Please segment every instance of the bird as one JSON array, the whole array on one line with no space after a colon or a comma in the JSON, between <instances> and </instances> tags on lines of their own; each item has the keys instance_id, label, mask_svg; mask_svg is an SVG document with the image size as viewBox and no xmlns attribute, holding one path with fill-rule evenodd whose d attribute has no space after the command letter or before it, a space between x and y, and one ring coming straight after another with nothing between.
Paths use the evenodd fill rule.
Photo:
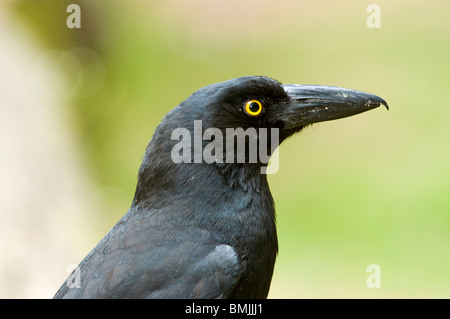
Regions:
<instances>
[{"instance_id":1,"label":"bird","mask_svg":"<svg viewBox=\"0 0 450 319\"><path fill-rule=\"evenodd\" d=\"M266 76L244 76L202 87L166 114L156 129L143 155L134 196L129 210L78 265L79 286L69 285L70 277L62 285L53 298L75 299L104 298L184 298L188 299L239 298L264 299L268 296L278 250L274 203L263 168L268 164L264 157L252 156L262 149L270 155L279 144L313 123L344 118L382 106L389 109L385 100L378 96L360 91L332 86L285 84ZM231 140L236 142L231 147L226 144ZM240 145L235 141L240 139L245 142ZM227 136L230 132L234 134L231 139Z\"/></svg>"}]
</instances>

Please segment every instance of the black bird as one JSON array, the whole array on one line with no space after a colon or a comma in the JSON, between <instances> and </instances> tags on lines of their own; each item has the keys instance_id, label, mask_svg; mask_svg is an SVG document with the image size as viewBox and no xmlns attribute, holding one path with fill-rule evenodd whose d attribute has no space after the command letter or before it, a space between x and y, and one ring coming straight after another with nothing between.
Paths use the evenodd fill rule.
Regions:
<instances>
[{"instance_id":1,"label":"black bird","mask_svg":"<svg viewBox=\"0 0 450 319\"><path fill-rule=\"evenodd\" d=\"M210 85L197 91L167 114L157 128L146 150L138 175L136 191L130 209L79 265L80 288L70 288L66 281L53 298L267 298L278 249L274 205L266 177L260 169L268 163L258 159L250 160L255 149L250 147L253 132L247 129L271 128L268 135L278 134L278 143L313 123L342 118L383 106L388 107L386 102L378 96L354 90L327 86L299 85L283 85L275 80L260 76L248 76ZM212 152L206 152L207 143L223 142L230 130L239 128L246 130L244 160L240 160L238 143L231 148L218 147ZM202 136L201 144L188 149L179 148L182 135L173 133L178 132L191 134L193 140ZM270 153L274 147L271 137L266 136L258 150L266 143ZM202 154L211 154L215 160L201 159ZM260 141L262 131L258 130L255 138ZM205 138L208 128L216 128ZM174 156L184 156L181 164ZM227 159L230 152L238 152ZM183 153L192 149L192 154Z\"/></svg>"}]
</instances>

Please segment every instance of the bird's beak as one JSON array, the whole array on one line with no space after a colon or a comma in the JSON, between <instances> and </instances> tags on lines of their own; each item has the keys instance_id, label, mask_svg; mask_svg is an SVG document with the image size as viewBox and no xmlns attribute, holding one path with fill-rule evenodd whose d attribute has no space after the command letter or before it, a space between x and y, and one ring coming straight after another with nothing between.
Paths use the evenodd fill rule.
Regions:
<instances>
[{"instance_id":1,"label":"bird's beak","mask_svg":"<svg viewBox=\"0 0 450 319\"><path fill-rule=\"evenodd\" d=\"M290 85L282 85L290 99L288 107L282 113L280 119L283 121L285 129L295 129L313 123L332 120L346 117L358 114L378 107L382 105L388 109L388 105L385 100L375 95L359 91L344 88L327 86L305 85Z\"/></svg>"}]
</instances>

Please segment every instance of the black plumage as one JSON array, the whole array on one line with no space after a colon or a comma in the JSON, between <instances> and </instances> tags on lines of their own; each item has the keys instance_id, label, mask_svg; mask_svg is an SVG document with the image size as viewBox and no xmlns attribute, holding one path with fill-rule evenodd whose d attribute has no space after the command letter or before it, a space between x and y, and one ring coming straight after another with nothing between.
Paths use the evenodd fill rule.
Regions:
<instances>
[{"instance_id":1,"label":"black plumage","mask_svg":"<svg viewBox=\"0 0 450 319\"><path fill-rule=\"evenodd\" d=\"M244 162L237 161L237 145L233 149L233 162L224 160L230 149L216 150L214 161L196 163L194 150L190 157L190 163L175 163L171 155L174 147L179 141L171 135L178 128L184 128L194 137L209 128L217 128L225 137L229 128L275 128L279 134L279 143L309 124L349 116L375 108L381 105L387 106L385 101L375 95L336 87L285 85L266 77L243 77L207 86L194 93L165 116L157 128L145 152L139 173L135 196L130 209L79 265L81 288L70 288L64 283L54 298L265 298L268 294L278 248L275 221L274 204L265 175L260 168L268 163L250 161L249 137L245 141ZM217 134L209 140L202 140L201 149L217 138ZM195 130L195 120L201 120L201 132ZM267 137L268 150L274 146Z\"/></svg>"}]
</instances>

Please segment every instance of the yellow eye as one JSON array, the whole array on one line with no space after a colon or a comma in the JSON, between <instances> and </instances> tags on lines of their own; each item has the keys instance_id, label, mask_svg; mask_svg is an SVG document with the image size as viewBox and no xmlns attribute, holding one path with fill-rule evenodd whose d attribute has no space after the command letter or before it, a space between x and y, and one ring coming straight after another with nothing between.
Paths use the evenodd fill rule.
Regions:
<instances>
[{"instance_id":1,"label":"yellow eye","mask_svg":"<svg viewBox=\"0 0 450 319\"><path fill-rule=\"evenodd\" d=\"M247 114L253 116L258 116L261 112L263 108L261 102L257 100L251 100L247 102L246 103L244 109Z\"/></svg>"}]
</instances>

